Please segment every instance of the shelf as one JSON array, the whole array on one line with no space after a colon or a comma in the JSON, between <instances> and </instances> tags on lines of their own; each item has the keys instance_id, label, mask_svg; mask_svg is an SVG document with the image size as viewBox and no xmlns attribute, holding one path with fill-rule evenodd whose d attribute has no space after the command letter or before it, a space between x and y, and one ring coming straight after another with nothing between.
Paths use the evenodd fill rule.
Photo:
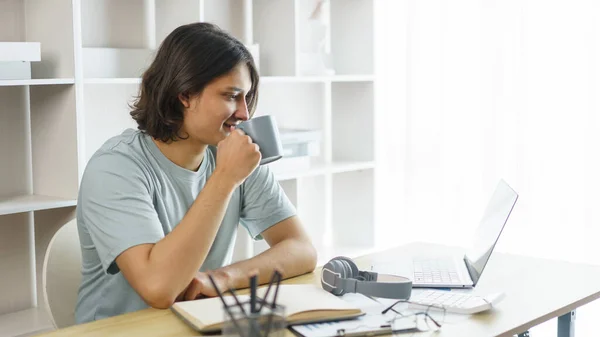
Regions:
<instances>
[{"instance_id":1,"label":"shelf","mask_svg":"<svg viewBox=\"0 0 600 337\"><path fill-rule=\"evenodd\" d=\"M261 76L260 79L261 83L313 83L336 82L369 82L374 81L374 75L338 75L336 76ZM137 78L88 78L84 79L84 83L89 84L137 84L141 83L141 78Z\"/></svg>"},{"instance_id":2,"label":"shelf","mask_svg":"<svg viewBox=\"0 0 600 337\"><path fill-rule=\"evenodd\" d=\"M89 84L140 84L141 82L141 78L86 78L85 80L84 78L84 83Z\"/></svg>"},{"instance_id":3,"label":"shelf","mask_svg":"<svg viewBox=\"0 0 600 337\"><path fill-rule=\"evenodd\" d=\"M307 170L301 170L279 171L275 172L276 178L281 181L305 177L309 177L331 173L337 173L350 172L374 168L376 164L372 161L358 161L354 162L348 161L349 162L342 161L340 162L336 162L329 164L317 164L313 165Z\"/></svg>"},{"instance_id":4,"label":"shelf","mask_svg":"<svg viewBox=\"0 0 600 337\"><path fill-rule=\"evenodd\" d=\"M46 310L42 308L34 308L2 315L0 315L0 337L31 335L54 330L54 327Z\"/></svg>"},{"instance_id":5,"label":"shelf","mask_svg":"<svg viewBox=\"0 0 600 337\"><path fill-rule=\"evenodd\" d=\"M299 83L322 82L367 82L374 81L374 75L335 75L333 76L261 76L259 80L263 83Z\"/></svg>"},{"instance_id":6,"label":"shelf","mask_svg":"<svg viewBox=\"0 0 600 337\"><path fill-rule=\"evenodd\" d=\"M374 75L336 75L331 77L331 81L334 82L367 82L374 81L375 77Z\"/></svg>"},{"instance_id":7,"label":"shelf","mask_svg":"<svg viewBox=\"0 0 600 337\"><path fill-rule=\"evenodd\" d=\"M16 86L39 85L66 85L75 83L74 78L58 78L54 79L39 79L17 80L0 80L0 86Z\"/></svg>"},{"instance_id":8,"label":"shelf","mask_svg":"<svg viewBox=\"0 0 600 337\"><path fill-rule=\"evenodd\" d=\"M375 161L359 161L353 162L347 161L349 162L335 162L330 166L329 171L331 173L338 173L351 172L375 168Z\"/></svg>"},{"instance_id":9,"label":"shelf","mask_svg":"<svg viewBox=\"0 0 600 337\"><path fill-rule=\"evenodd\" d=\"M51 209L67 207L76 206L76 200L71 200L62 198L38 195L31 195L27 196L22 196L7 198L0 198L0 215L12 214L33 211Z\"/></svg>"}]
</instances>

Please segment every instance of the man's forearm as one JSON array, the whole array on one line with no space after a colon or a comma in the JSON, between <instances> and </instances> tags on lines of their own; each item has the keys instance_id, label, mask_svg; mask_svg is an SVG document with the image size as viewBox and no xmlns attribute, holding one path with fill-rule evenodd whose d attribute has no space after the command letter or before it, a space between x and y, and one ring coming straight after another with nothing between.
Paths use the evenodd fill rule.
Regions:
<instances>
[{"instance_id":1,"label":"man's forearm","mask_svg":"<svg viewBox=\"0 0 600 337\"><path fill-rule=\"evenodd\" d=\"M287 278L303 274L314 270L316 263L316 252L312 244L308 241L297 239L287 239L278 243L264 252L250 259L238 262L234 264L221 268L231 280L231 286L235 288L245 288L249 286L249 276L253 273L257 272L259 277L259 284L268 283L275 269L282 273L282 278Z\"/></svg>"},{"instance_id":2,"label":"man's forearm","mask_svg":"<svg viewBox=\"0 0 600 337\"><path fill-rule=\"evenodd\" d=\"M160 278L161 287L171 290L170 296L173 300L189 283L204 262L217 233L234 189L232 185L214 175L209 180L182 220L171 233L153 247L149 256L149 273Z\"/></svg>"}]
</instances>

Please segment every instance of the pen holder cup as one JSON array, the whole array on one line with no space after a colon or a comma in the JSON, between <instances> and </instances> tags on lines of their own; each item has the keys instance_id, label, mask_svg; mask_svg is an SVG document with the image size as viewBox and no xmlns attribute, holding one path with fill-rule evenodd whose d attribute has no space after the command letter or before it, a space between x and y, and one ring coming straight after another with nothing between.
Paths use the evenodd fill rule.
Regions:
<instances>
[{"instance_id":1,"label":"pen holder cup","mask_svg":"<svg viewBox=\"0 0 600 337\"><path fill-rule=\"evenodd\" d=\"M258 313L252 313L250 309L250 302L242 302L241 306L234 304L223 308L224 322L222 328L222 336L249 337L284 337L287 324L285 317L285 306L278 305L273 309L270 304L265 304ZM260 307L260 302L256 305Z\"/></svg>"}]
</instances>

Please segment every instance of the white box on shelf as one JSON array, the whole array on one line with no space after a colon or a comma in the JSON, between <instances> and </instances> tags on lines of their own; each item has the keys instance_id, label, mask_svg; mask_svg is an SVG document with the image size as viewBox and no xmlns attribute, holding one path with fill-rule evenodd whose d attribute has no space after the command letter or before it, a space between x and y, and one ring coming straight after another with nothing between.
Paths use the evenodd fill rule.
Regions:
<instances>
[{"instance_id":1,"label":"white box on shelf","mask_svg":"<svg viewBox=\"0 0 600 337\"><path fill-rule=\"evenodd\" d=\"M26 80L31 79L31 62L41 61L40 42L0 42L0 80Z\"/></svg>"},{"instance_id":2,"label":"white box on shelf","mask_svg":"<svg viewBox=\"0 0 600 337\"><path fill-rule=\"evenodd\" d=\"M317 156L320 154L320 146L321 132L317 130L290 129L282 128L280 131L280 137L284 153L284 157Z\"/></svg>"},{"instance_id":3,"label":"white box on shelf","mask_svg":"<svg viewBox=\"0 0 600 337\"><path fill-rule=\"evenodd\" d=\"M31 62L37 61L41 61L41 44L38 42L0 42L0 62L26 61Z\"/></svg>"},{"instance_id":4,"label":"white box on shelf","mask_svg":"<svg viewBox=\"0 0 600 337\"><path fill-rule=\"evenodd\" d=\"M284 173L293 171L296 172L307 170L311 168L311 158L320 155L320 146L321 132L317 130L290 129L283 128L279 130L284 155L282 159L271 164L271 170L276 174Z\"/></svg>"},{"instance_id":5,"label":"white box on shelf","mask_svg":"<svg viewBox=\"0 0 600 337\"><path fill-rule=\"evenodd\" d=\"M0 80L27 80L31 79L31 63L27 61L12 61L10 62L0 62Z\"/></svg>"}]
</instances>

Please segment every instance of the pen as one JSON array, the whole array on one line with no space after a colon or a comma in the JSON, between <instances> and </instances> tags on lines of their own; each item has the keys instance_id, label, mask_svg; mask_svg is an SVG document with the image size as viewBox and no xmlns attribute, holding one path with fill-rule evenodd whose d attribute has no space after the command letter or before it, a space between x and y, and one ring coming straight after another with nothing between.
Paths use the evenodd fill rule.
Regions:
<instances>
[{"instance_id":1,"label":"pen","mask_svg":"<svg viewBox=\"0 0 600 337\"><path fill-rule=\"evenodd\" d=\"M277 305L276 301L279 287L281 278L281 272L280 274L278 270L275 270L273 275L272 280L277 282L276 285L275 292L272 304L272 310L270 313L268 318L266 331L265 336L268 337L270 333L272 326L273 322L272 321L275 314L274 311L276 309ZM266 295L265 297L265 303L267 300Z\"/></svg>"},{"instance_id":2,"label":"pen","mask_svg":"<svg viewBox=\"0 0 600 337\"><path fill-rule=\"evenodd\" d=\"M237 297L233 289L231 288L229 288L229 292L233 297L236 303L246 318L247 316L247 315L243 306Z\"/></svg>"},{"instance_id":3,"label":"pen","mask_svg":"<svg viewBox=\"0 0 600 337\"><path fill-rule=\"evenodd\" d=\"M251 313L255 313L259 311L257 311L256 302L257 282L257 275L255 274L250 277L250 307Z\"/></svg>"},{"instance_id":4,"label":"pen","mask_svg":"<svg viewBox=\"0 0 600 337\"><path fill-rule=\"evenodd\" d=\"M267 299L270 292L272 286L275 280L276 275L277 274L273 273L269 282L269 284L264 296L262 300L260 300L260 306L258 310L260 312L262 309L265 303L267 303Z\"/></svg>"},{"instance_id":5,"label":"pen","mask_svg":"<svg viewBox=\"0 0 600 337\"><path fill-rule=\"evenodd\" d=\"M276 270L275 269L276 284L274 296L272 304L272 309L275 309L277 304L276 303L278 292L282 275Z\"/></svg>"},{"instance_id":6,"label":"pen","mask_svg":"<svg viewBox=\"0 0 600 337\"><path fill-rule=\"evenodd\" d=\"M240 326L234 316L229 309L229 307L223 297L214 280L210 274L208 274L208 277L218 295L222 302L226 311L230 317L232 321L239 333L242 337L245 337L245 333L242 330Z\"/></svg>"},{"instance_id":7,"label":"pen","mask_svg":"<svg viewBox=\"0 0 600 337\"><path fill-rule=\"evenodd\" d=\"M391 335L397 333L404 332L408 332L412 329L392 329L391 327L387 327L376 330L366 331L360 331L347 333L342 329L338 329L336 337L367 337L383 335Z\"/></svg>"}]
</instances>

